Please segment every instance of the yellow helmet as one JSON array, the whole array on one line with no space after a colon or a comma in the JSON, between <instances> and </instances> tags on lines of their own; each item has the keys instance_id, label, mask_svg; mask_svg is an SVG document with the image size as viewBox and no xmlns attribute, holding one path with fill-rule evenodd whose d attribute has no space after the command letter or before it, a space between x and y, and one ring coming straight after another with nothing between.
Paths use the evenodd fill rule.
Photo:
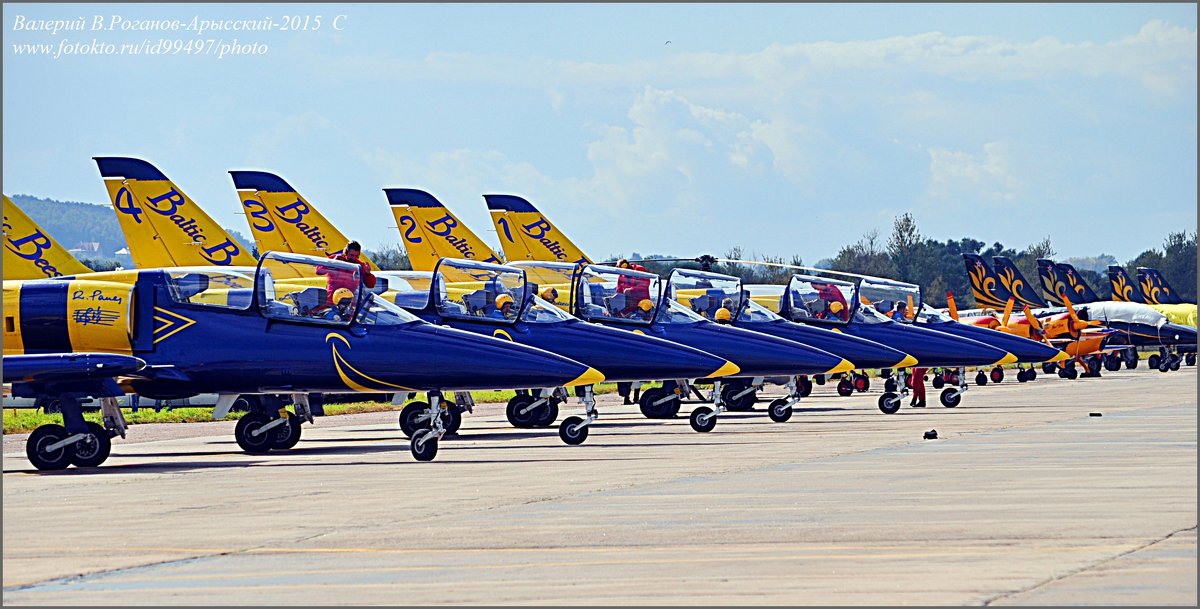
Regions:
<instances>
[{"instance_id":1,"label":"yellow helmet","mask_svg":"<svg viewBox=\"0 0 1200 609\"><path fill-rule=\"evenodd\" d=\"M829 304L829 310L834 313L840 313L844 309L844 305L840 301L835 301Z\"/></svg>"},{"instance_id":2,"label":"yellow helmet","mask_svg":"<svg viewBox=\"0 0 1200 609\"><path fill-rule=\"evenodd\" d=\"M504 305L513 303L513 300L511 296L507 294L499 294L495 299L495 307L500 310Z\"/></svg>"},{"instance_id":3,"label":"yellow helmet","mask_svg":"<svg viewBox=\"0 0 1200 609\"><path fill-rule=\"evenodd\" d=\"M354 293L350 290L346 288L338 288L333 295L332 302L336 305L342 305L347 300L352 301L354 297Z\"/></svg>"},{"instance_id":4,"label":"yellow helmet","mask_svg":"<svg viewBox=\"0 0 1200 609\"><path fill-rule=\"evenodd\" d=\"M545 300L552 302L556 300L558 296L558 292L555 288L551 287L547 287L541 292L540 296Z\"/></svg>"},{"instance_id":5,"label":"yellow helmet","mask_svg":"<svg viewBox=\"0 0 1200 609\"><path fill-rule=\"evenodd\" d=\"M649 299L643 299L638 303L638 307L642 310L647 312L653 308L653 302Z\"/></svg>"},{"instance_id":6,"label":"yellow helmet","mask_svg":"<svg viewBox=\"0 0 1200 609\"><path fill-rule=\"evenodd\" d=\"M731 319L731 315L730 311L726 308L722 307L717 310L714 316L716 321L728 321Z\"/></svg>"}]
</instances>

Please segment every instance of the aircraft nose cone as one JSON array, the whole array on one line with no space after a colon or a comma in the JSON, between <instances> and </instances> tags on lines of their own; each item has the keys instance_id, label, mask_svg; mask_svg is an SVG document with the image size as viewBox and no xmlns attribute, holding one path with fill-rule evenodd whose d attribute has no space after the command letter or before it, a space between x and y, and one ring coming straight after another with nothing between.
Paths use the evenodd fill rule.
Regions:
<instances>
[{"instance_id":1,"label":"aircraft nose cone","mask_svg":"<svg viewBox=\"0 0 1200 609\"><path fill-rule=\"evenodd\" d=\"M740 376L771 376L805 374L833 374L832 370L849 369L854 366L843 358L825 351L791 341L739 328L712 323L688 325L688 332L692 337L688 344L725 358L741 368Z\"/></svg>"},{"instance_id":2,"label":"aircraft nose cone","mask_svg":"<svg viewBox=\"0 0 1200 609\"><path fill-rule=\"evenodd\" d=\"M630 331L606 327L596 324L580 322L564 324L553 329L539 345L546 349L566 356L596 368L610 381L623 381L698 378L708 377L722 370L728 371L729 362L723 358L688 346ZM546 329L538 328L530 331L537 332Z\"/></svg>"},{"instance_id":3,"label":"aircraft nose cone","mask_svg":"<svg viewBox=\"0 0 1200 609\"><path fill-rule=\"evenodd\" d=\"M992 365L1012 356L1008 352L971 339L960 337L921 327L894 323L883 324L853 324L863 337L878 341L910 354L918 360L922 366L930 367L947 366L979 366Z\"/></svg>"}]
</instances>

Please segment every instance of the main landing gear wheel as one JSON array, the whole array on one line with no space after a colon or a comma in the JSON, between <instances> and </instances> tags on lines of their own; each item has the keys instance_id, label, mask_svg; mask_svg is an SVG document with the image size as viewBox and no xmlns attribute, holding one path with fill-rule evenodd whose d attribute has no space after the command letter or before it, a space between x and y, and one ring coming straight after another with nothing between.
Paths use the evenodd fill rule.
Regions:
<instances>
[{"instance_id":1,"label":"main landing gear wheel","mask_svg":"<svg viewBox=\"0 0 1200 609\"><path fill-rule=\"evenodd\" d=\"M253 433L271 421L267 415L256 412L251 412L240 418L235 426L235 439L244 452L251 454L265 454L270 450L273 438L275 434L273 431L257 434Z\"/></svg>"},{"instance_id":2,"label":"main landing gear wheel","mask_svg":"<svg viewBox=\"0 0 1200 609\"><path fill-rule=\"evenodd\" d=\"M1181 356L1177 354L1172 357L1170 365L1170 370L1176 371L1179 369L1181 361Z\"/></svg>"},{"instance_id":3,"label":"main landing gear wheel","mask_svg":"<svg viewBox=\"0 0 1200 609\"><path fill-rule=\"evenodd\" d=\"M853 387L850 381L844 377L837 383L837 391L838 395L845 397L852 395L853 391Z\"/></svg>"},{"instance_id":4,"label":"main landing gear wheel","mask_svg":"<svg viewBox=\"0 0 1200 609\"><path fill-rule=\"evenodd\" d=\"M864 373L863 375L855 374L853 381L853 385L856 392L865 392L869 390L870 386L869 376L868 378Z\"/></svg>"},{"instance_id":5,"label":"main landing gear wheel","mask_svg":"<svg viewBox=\"0 0 1200 609\"><path fill-rule=\"evenodd\" d=\"M744 386L730 385L725 385L721 391L721 397L728 411L746 411L753 410L753 406L757 401L757 395L755 390L744 393L748 388Z\"/></svg>"},{"instance_id":6,"label":"main landing gear wheel","mask_svg":"<svg viewBox=\"0 0 1200 609\"><path fill-rule=\"evenodd\" d=\"M708 432L715 428L717 420L717 416L715 415L713 410L704 406L695 409L690 416L690 423L692 428L698 432Z\"/></svg>"},{"instance_id":7,"label":"main landing gear wheel","mask_svg":"<svg viewBox=\"0 0 1200 609\"><path fill-rule=\"evenodd\" d=\"M886 414L895 414L900 408L901 402L900 398L896 393L888 392L880 396L878 402L878 406L881 411Z\"/></svg>"},{"instance_id":8,"label":"main landing gear wheel","mask_svg":"<svg viewBox=\"0 0 1200 609\"><path fill-rule=\"evenodd\" d=\"M429 407L428 403L421 401L414 401L404 406L399 416L399 424L402 431L406 437L411 438L419 430L428 427L428 422L427 411Z\"/></svg>"},{"instance_id":9,"label":"main landing gear wheel","mask_svg":"<svg viewBox=\"0 0 1200 609\"><path fill-rule=\"evenodd\" d=\"M46 448L68 437L65 427L55 424L46 424L38 427L32 432L26 443L26 455L35 468L41 471L51 471L64 469L70 464L74 451L74 445L63 446L53 451L47 451Z\"/></svg>"},{"instance_id":10,"label":"main landing gear wheel","mask_svg":"<svg viewBox=\"0 0 1200 609\"><path fill-rule=\"evenodd\" d=\"M1119 355L1114 354L1110 354L1104 357L1104 368L1112 373L1121 369L1122 361Z\"/></svg>"},{"instance_id":11,"label":"main landing gear wheel","mask_svg":"<svg viewBox=\"0 0 1200 609\"><path fill-rule=\"evenodd\" d=\"M789 404L789 400L785 398L780 398L771 402L768 413L772 421L779 423L785 422L790 419L793 413L793 409Z\"/></svg>"},{"instance_id":12,"label":"main landing gear wheel","mask_svg":"<svg viewBox=\"0 0 1200 609\"><path fill-rule=\"evenodd\" d=\"M1197 356L1195 352L1186 354L1185 359L1186 365L1191 366L1196 366Z\"/></svg>"},{"instance_id":13,"label":"main landing gear wheel","mask_svg":"<svg viewBox=\"0 0 1200 609\"><path fill-rule=\"evenodd\" d=\"M935 389L940 389L945 386L946 382L944 378L941 374L938 374L933 377L932 384Z\"/></svg>"},{"instance_id":14,"label":"main landing gear wheel","mask_svg":"<svg viewBox=\"0 0 1200 609\"><path fill-rule=\"evenodd\" d=\"M1042 369L1043 373L1050 374L1055 373L1059 369L1057 363L1053 362L1044 362L1042 365Z\"/></svg>"},{"instance_id":15,"label":"main landing gear wheel","mask_svg":"<svg viewBox=\"0 0 1200 609\"><path fill-rule=\"evenodd\" d=\"M442 417L446 435L456 434L461 427L462 421L462 412L464 411L455 404L449 404L447 409L442 411ZM557 416L557 406L554 411L555 419ZM552 424L552 419L547 425Z\"/></svg>"},{"instance_id":16,"label":"main landing gear wheel","mask_svg":"<svg viewBox=\"0 0 1200 609\"><path fill-rule=\"evenodd\" d=\"M1149 367L1154 368L1159 368L1162 358L1158 353L1149 356L1147 362Z\"/></svg>"},{"instance_id":17,"label":"main landing gear wheel","mask_svg":"<svg viewBox=\"0 0 1200 609\"><path fill-rule=\"evenodd\" d=\"M953 408L961 403L961 394L954 388L947 388L940 394L939 399L943 406L949 408Z\"/></svg>"},{"instance_id":18,"label":"main landing gear wheel","mask_svg":"<svg viewBox=\"0 0 1200 609\"><path fill-rule=\"evenodd\" d=\"M561 440L568 445L578 445L584 442L588 436L589 430L589 426L580 426L584 420L580 417L576 416L572 416L565 419L559 426L559 435Z\"/></svg>"},{"instance_id":19,"label":"main landing gear wheel","mask_svg":"<svg viewBox=\"0 0 1200 609\"><path fill-rule=\"evenodd\" d=\"M435 433L430 429L421 429L416 432L411 439L410 444L410 450L414 458L418 461L432 461L435 457L438 451L438 439Z\"/></svg>"},{"instance_id":20,"label":"main landing gear wheel","mask_svg":"<svg viewBox=\"0 0 1200 609\"><path fill-rule=\"evenodd\" d=\"M990 380L994 383L1001 383L1004 379L1005 373L1003 368L997 366L990 371Z\"/></svg>"},{"instance_id":21,"label":"main landing gear wheel","mask_svg":"<svg viewBox=\"0 0 1200 609\"><path fill-rule=\"evenodd\" d=\"M980 386L983 386L987 384L987 375L983 371L979 371L975 378L975 383Z\"/></svg>"},{"instance_id":22,"label":"main landing gear wheel","mask_svg":"<svg viewBox=\"0 0 1200 609\"><path fill-rule=\"evenodd\" d=\"M897 384L894 378L889 378L885 380L884 388L886 393L895 392L897 388Z\"/></svg>"},{"instance_id":23,"label":"main landing gear wheel","mask_svg":"<svg viewBox=\"0 0 1200 609\"><path fill-rule=\"evenodd\" d=\"M1069 366L1071 367L1066 367L1059 370L1059 376L1066 379L1071 380L1075 380L1078 376L1078 370L1073 366Z\"/></svg>"},{"instance_id":24,"label":"main landing gear wheel","mask_svg":"<svg viewBox=\"0 0 1200 609\"><path fill-rule=\"evenodd\" d=\"M673 418L677 415L681 405L681 401L678 395L671 393L660 387L656 387L643 391L638 401L639 408L645 418L658 419L668 419ZM668 401L659 403L661 399L671 397Z\"/></svg>"},{"instance_id":25,"label":"main landing gear wheel","mask_svg":"<svg viewBox=\"0 0 1200 609\"><path fill-rule=\"evenodd\" d=\"M294 447L300 439L302 431L300 418L293 413L287 411L287 423L275 428L272 435L270 448L273 449L285 450Z\"/></svg>"},{"instance_id":26,"label":"main landing gear wheel","mask_svg":"<svg viewBox=\"0 0 1200 609\"><path fill-rule=\"evenodd\" d=\"M1019 369L1017 373L1016 377L1019 383L1025 383L1030 380L1028 376L1028 372L1024 369Z\"/></svg>"},{"instance_id":27,"label":"main landing gear wheel","mask_svg":"<svg viewBox=\"0 0 1200 609\"><path fill-rule=\"evenodd\" d=\"M808 397L811 393L813 389L813 381L806 378L804 378L799 380L798 387L800 397ZM1194 365L1194 354L1192 354L1192 362L1188 365Z\"/></svg>"},{"instance_id":28,"label":"main landing gear wheel","mask_svg":"<svg viewBox=\"0 0 1200 609\"><path fill-rule=\"evenodd\" d=\"M557 417L557 404L552 406L552 400L548 399L542 404L531 410L527 408L538 399L530 395L518 394L508 401L506 411L507 419L514 428L530 428L552 424L553 420ZM554 418L549 418L552 413Z\"/></svg>"},{"instance_id":29,"label":"main landing gear wheel","mask_svg":"<svg viewBox=\"0 0 1200 609\"><path fill-rule=\"evenodd\" d=\"M77 467L96 467L102 464L109 456L111 449L111 438L108 431L102 426L91 421L87 422L88 434L86 438L74 444L74 449L71 453L70 462Z\"/></svg>"}]
</instances>

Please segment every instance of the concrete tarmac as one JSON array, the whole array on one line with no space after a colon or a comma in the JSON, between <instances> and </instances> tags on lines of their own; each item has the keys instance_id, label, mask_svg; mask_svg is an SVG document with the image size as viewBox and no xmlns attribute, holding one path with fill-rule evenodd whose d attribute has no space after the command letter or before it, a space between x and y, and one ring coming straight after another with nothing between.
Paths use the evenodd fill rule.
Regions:
<instances>
[{"instance_id":1,"label":"concrete tarmac","mask_svg":"<svg viewBox=\"0 0 1200 609\"><path fill-rule=\"evenodd\" d=\"M583 446L565 446L554 429L514 430L494 405L465 416L460 436L445 440L434 463L415 463L391 413L318 418L295 449L255 457L239 452L230 423L210 424L192 437L137 442L114 440L113 456L99 469L35 473L18 444L5 443L3 486L3 603L66 605L276 604L801 605L1133 605L1197 605L1197 377L1195 367L1165 374L1143 368L1072 381L1041 375L1033 383L972 386L957 409L942 408L930 387L930 406L885 416L875 405L879 389L843 399L827 384L802 402L789 423L772 423L764 411L723 414L711 434L693 433L686 420L649 421L613 396L602 396L600 419ZM571 403L559 419L581 410ZM938 440L921 438L933 428Z\"/></svg>"}]
</instances>

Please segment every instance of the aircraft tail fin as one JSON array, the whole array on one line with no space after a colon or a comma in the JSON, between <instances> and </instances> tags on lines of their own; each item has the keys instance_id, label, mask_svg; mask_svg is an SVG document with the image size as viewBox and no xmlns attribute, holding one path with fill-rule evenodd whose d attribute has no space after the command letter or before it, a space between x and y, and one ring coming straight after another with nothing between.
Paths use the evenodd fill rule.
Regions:
<instances>
[{"instance_id":1,"label":"aircraft tail fin","mask_svg":"<svg viewBox=\"0 0 1200 609\"><path fill-rule=\"evenodd\" d=\"M50 277L91 273L91 269L77 259L39 226L5 194L3 200L3 231L4 235L3 280L44 279Z\"/></svg>"},{"instance_id":2,"label":"aircraft tail fin","mask_svg":"<svg viewBox=\"0 0 1200 609\"><path fill-rule=\"evenodd\" d=\"M1081 275L1071 264L1065 263L1056 263L1056 268L1059 276L1063 281L1067 290L1071 296L1071 301L1077 304L1083 304L1100 301L1100 299L1086 282Z\"/></svg>"},{"instance_id":3,"label":"aircraft tail fin","mask_svg":"<svg viewBox=\"0 0 1200 609\"><path fill-rule=\"evenodd\" d=\"M259 252L272 251L282 251L317 256L326 256L340 251L351 241L310 203L282 178L274 174L260 171L229 171L240 199ZM360 258L367 262L372 271L380 269L364 255Z\"/></svg>"},{"instance_id":4,"label":"aircraft tail fin","mask_svg":"<svg viewBox=\"0 0 1200 609\"><path fill-rule=\"evenodd\" d=\"M993 261L999 281L1008 291L1015 298L1020 302L1035 307L1047 307L1046 301L1037 294L1033 286L1028 282L1012 260L1003 256L994 256Z\"/></svg>"},{"instance_id":5,"label":"aircraft tail fin","mask_svg":"<svg viewBox=\"0 0 1200 609\"><path fill-rule=\"evenodd\" d=\"M1111 297L1113 301L1142 303L1146 302L1144 297L1137 282L1131 278L1122 266L1114 265L1108 266L1108 275L1111 286L1112 293Z\"/></svg>"},{"instance_id":6,"label":"aircraft tail fin","mask_svg":"<svg viewBox=\"0 0 1200 609\"><path fill-rule=\"evenodd\" d=\"M529 260L566 262L593 262L569 238L530 203L524 198L513 195L492 194L484 196L506 256L510 261Z\"/></svg>"},{"instance_id":7,"label":"aircraft tail fin","mask_svg":"<svg viewBox=\"0 0 1200 609\"><path fill-rule=\"evenodd\" d=\"M1139 276L1143 295L1150 304L1179 304L1183 302L1176 291L1172 288L1161 273L1156 269L1148 267L1138 267L1137 271Z\"/></svg>"},{"instance_id":8,"label":"aircraft tail fin","mask_svg":"<svg viewBox=\"0 0 1200 609\"><path fill-rule=\"evenodd\" d=\"M1057 306L1063 306L1064 303L1060 295L1063 291L1067 289L1065 283L1052 260L1046 259L1037 259L1037 265L1041 290L1047 302L1052 305Z\"/></svg>"},{"instance_id":9,"label":"aircraft tail fin","mask_svg":"<svg viewBox=\"0 0 1200 609\"><path fill-rule=\"evenodd\" d=\"M980 255L963 253L964 263L977 307L1003 308L1007 300L1013 296L999 281L997 277Z\"/></svg>"},{"instance_id":10,"label":"aircraft tail fin","mask_svg":"<svg viewBox=\"0 0 1200 609\"><path fill-rule=\"evenodd\" d=\"M472 259L493 263L503 262L485 242L465 225L434 196L423 190L408 188L385 188L384 191L408 253L414 270L432 271L442 257Z\"/></svg>"},{"instance_id":11,"label":"aircraft tail fin","mask_svg":"<svg viewBox=\"0 0 1200 609\"><path fill-rule=\"evenodd\" d=\"M136 266L142 268L202 265L230 266L254 266L257 261L238 242L153 165L140 159L124 157L94 157L96 161Z\"/></svg>"}]
</instances>

